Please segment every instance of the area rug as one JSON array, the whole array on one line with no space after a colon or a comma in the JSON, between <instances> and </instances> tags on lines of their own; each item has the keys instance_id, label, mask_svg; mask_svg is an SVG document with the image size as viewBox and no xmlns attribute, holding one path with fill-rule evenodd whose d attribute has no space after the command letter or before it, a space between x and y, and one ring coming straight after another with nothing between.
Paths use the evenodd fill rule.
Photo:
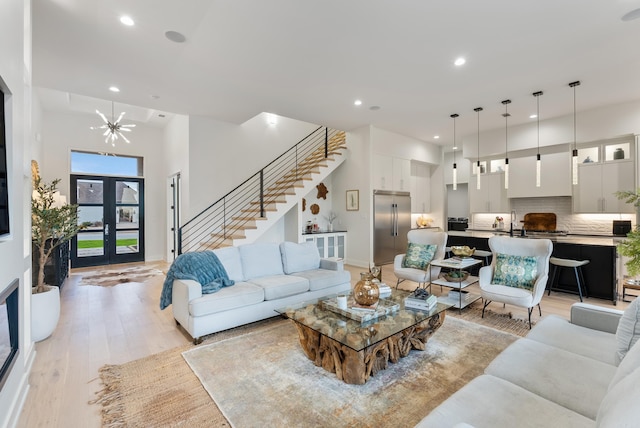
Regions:
<instances>
[{"instance_id":1,"label":"area rug","mask_svg":"<svg viewBox=\"0 0 640 428\"><path fill-rule=\"evenodd\" d=\"M447 317L443 325L429 340L425 351L412 351L408 356L372 377L363 385L349 385L337 379L335 375L315 365L307 359L300 346L296 329L291 322L282 322L256 332L185 351L182 355L221 411L234 427L292 426L299 427L386 427L413 426L445 399L482 372L492 359L519 337L452 317Z\"/></svg>"},{"instance_id":2,"label":"area rug","mask_svg":"<svg viewBox=\"0 0 640 428\"><path fill-rule=\"evenodd\" d=\"M124 283L137 282L144 282L155 276L163 275L163 271L145 266L136 266L120 269L106 269L81 273L82 277L78 285L88 285L109 287Z\"/></svg>"},{"instance_id":3,"label":"area rug","mask_svg":"<svg viewBox=\"0 0 640 428\"><path fill-rule=\"evenodd\" d=\"M482 317L482 302L477 302L459 312L458 309L450 308L447 312L447 316L451 316L469 321L506 332L518 335L524 337L529 333L530 329L528 320L526 320L514 317L512 313L496 313L489 309L485 309L484 317ZM531 325L534 326L536 322L532 321Z\"/></svg>"}]
</instances>

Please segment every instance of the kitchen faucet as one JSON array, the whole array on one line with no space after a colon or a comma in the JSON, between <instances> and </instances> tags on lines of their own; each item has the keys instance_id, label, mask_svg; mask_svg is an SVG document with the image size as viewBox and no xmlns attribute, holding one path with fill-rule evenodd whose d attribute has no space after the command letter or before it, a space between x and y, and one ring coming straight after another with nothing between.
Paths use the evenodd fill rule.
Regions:
<instances>
[{"instance_id":1,"label":"kitchen faucet","mask_svg":"<svg viewBox=\"0 0 640 428\"><path fill-rule=\"evenodd\" d=\"M513 210L511 211L510 222L510 229L509 236L512 237L513 237L514 224L517 218L517 215L515 210Z\"/></svg>"}]
</instances>

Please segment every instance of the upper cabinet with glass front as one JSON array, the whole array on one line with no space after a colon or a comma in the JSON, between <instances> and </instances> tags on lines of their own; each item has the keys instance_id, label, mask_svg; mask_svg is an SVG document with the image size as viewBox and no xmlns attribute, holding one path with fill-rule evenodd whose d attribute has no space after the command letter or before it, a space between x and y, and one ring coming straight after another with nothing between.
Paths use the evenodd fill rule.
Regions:
<instances>
[{"instance_id":1,"label":"upper cabinet with glass front","mask_svg":"<svg viewBox=\"0 0 640 428\"><path fill-rule=\"evenodd\" d=\"M618 200L614 193L618 191L633 190L635 186L635 171L633 157L634 146L631 138L627 139L611 140L589 147L579 148L578 153L578 184L573 187L573 211L577 213L634 213L634 206Z\"/></svg>"}]
</instances>

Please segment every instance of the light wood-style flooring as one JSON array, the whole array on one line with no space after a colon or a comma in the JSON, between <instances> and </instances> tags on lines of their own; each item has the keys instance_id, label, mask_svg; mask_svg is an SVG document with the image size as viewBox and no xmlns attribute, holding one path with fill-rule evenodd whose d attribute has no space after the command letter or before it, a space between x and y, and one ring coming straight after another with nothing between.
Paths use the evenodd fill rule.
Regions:
<instances>
[{"instance_id":1,"label":"light wood-style flooring","mask_svg":"<svg viewBox=\"0 0 640 428\"><path fill-rule=\"evenodd\" d=\"M87 404L100 388L98 369L106 364L119 364L186 344L191 340L188 336L176 327L170 307L163 311L159 310L159 297L164 276L157 276L144 283L130 283L109 287L78 285L83 272L96 269L74 269L61 291L61 318L56 330L50 338L36 344L37 353L30 379L30 390L17 427L77 427L88 428L101 426L100 406ZM552 292L550 296L545 296L542 302L543 315L554 313L568 318L570 305L579 300L576 295ZM492 304L489 308L497 312L512 312L514 316L526 319L526 310L510 306L503 309L501 304ZM396 282L392 265L383 266L383 281L395 288ZM352 274L352 285L358 280L363 269L347 266ZM596 299L585 299L589 303L613 308L612 302ZM166 271L167 263L147 263L147 265ZM413 290L417 284L405 281L399 288ZM627 303L619 302L616 308L623 310ZM434 285L433 292L439 294L440 288ZM538 320L538 313L534 311L533 319ZM470 289L477 292L477 285Z\"/></svg>"}]
</instances>

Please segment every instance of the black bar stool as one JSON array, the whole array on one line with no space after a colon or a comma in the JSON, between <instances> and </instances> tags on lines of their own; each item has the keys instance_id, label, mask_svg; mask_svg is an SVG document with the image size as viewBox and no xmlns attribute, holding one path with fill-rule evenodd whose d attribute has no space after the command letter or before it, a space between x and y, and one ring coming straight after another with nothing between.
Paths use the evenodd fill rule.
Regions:
<instances>
[{"instance_id":1,"label":"black bar stool","mask_svg":"<svg viewBox=\"0 0 640 428\"><path fill-rule=\"evenodd\" d=\"M581 303L583 300L583 296L588 297L586 284L581 267L589 263L589 260L580 260L564 259L555 257L551 257L549 262L553 267L552 275L548 290L548 295L550 295L551 290L566 291L558 288L554 288L554 285L558 285L559 276L558 272L558 268L573 268L575 274L578 290ZM584 288L584 294L583 291L583 286Z\"/></svg>"}]
</instances>

